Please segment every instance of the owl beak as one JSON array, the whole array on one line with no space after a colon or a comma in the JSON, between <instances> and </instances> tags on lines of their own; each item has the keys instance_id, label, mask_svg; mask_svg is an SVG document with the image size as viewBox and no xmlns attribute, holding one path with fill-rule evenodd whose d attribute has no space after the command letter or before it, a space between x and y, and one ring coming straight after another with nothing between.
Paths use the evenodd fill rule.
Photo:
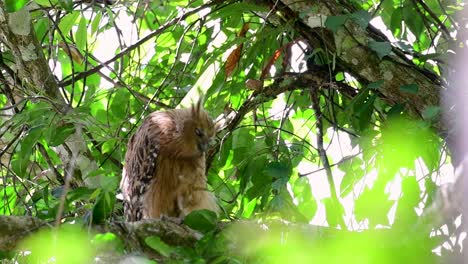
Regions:
<instances>
[{"instance_id":1,"label":"owl beak","mask_svg":"<svg viewBox=\"0 0 468 264\"><path fill-rule=\"evenodd\" d=\"M197 143L199 144L197 145L200 152L205 152L207 151L209 147L209 143L207 142L199 142L201 143Z\"/></svg>"}]
</instances>

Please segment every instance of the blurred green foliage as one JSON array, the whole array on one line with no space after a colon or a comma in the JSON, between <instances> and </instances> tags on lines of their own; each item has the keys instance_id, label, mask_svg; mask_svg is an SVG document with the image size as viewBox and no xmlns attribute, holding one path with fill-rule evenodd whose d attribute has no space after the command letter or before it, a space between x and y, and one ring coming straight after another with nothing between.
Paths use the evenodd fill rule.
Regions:
<instances>
[{"instance_id":1,"label":"blurred green foliage","mask_svg":"<svg viewBox=\"0 0 468 264\"><path fill-rule=\"evenodd\" d=\"M71 225L63 225L59 230L43 230L36 233L23 241L24 242L19 247L23 253L25 255L18 260L22 263L46 263L50 262L55 263L71 263L75 264L92 262L95 253L87 234L78 227Z\"/></svg>"}]
</instances>

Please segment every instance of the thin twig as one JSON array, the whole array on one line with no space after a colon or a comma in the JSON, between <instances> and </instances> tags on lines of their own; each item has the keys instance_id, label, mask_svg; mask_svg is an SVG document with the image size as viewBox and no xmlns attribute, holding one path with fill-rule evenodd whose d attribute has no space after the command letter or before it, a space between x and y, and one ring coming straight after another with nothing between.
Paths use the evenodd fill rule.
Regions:
<instances>
[{"instance_id":1,"label":"thin twig","mask_svg":"<svg viewBox=\"0 0 468 264\"><path fill-rule=\"evenodd\" d=\"M169 21L160 27L138 41L135 44L131 45L115 56L107 61L87 71L82 72L73 77L73 79L60 82L58 86L64 87L93 74L97 72L101 69L113 62L119 59L133 50L141 46L142 44L165 31L170 27L176 24L190 16L206 8L214 5L219 4L225 2L222 0L214 0L210 2L181 15L170 21Z\"/></svg>"},{"instance_id":2,"label":"thin twig","mask_svg":"<svg viewBox=\"0 0 468 264\"><path fill-rule=\"evenodd\" d=\"M232 118L226 118L225 125L222 130L228 134L236 128L240 123L245 115L263 103L271 100L275 98L280 94L288 91L303 90L311 86L322 86L322 89L333 87L329 82L328 72L320 69L308 69L310 71L298 74L286 74L281 80L259 90L254 91L242 104L238 109ZM207 157L207 169L209 167L220 147L220 142L217 142L210 150ZM225 115L229 117L229 114Z\"/></svg>"},{"instance_id":3,"label":"thin twig","mask_svg":"<svg viewBox=\"0 0 468 264\"><path fill-rule=\"evenodd\" d=\"M24 126L23 126L10 142L0 151L0 157L4 155L6 152L19 138L23 132L25 128Z\"/></svg>"},{"instance_id":4,"label":"thin twig","mask_svg":"<svg viewBox=\"0 0 468 264\"><path fill-rule=\"evenodd\" d=\"M322 114L320 109L318 88L314 87L311 87L310 92L311 99L312 103L312 107L316 118L317 136L317 147L320 158L324 166L327 178L329 184L332 201L334 205L334 208L338 208L342 207L338 197L335 185L331 168L323 142L323 136L324 138L323 129ZM347 228L341 216L338 216L338 222L342 228Z\"/></svg>"},{"instance_id":5,"label":"thin twig","mask_svg":"<svg viewBox=\"0 0 468 264\"><path fill-rule=\"evenodd\" d=\"M38 143L37 145L39 150L41 154L44 158L46 162L51 169L54 174L56 179L60 182L60 184L64 185L65 183L63 176L60 174L54 165L44 146L42 144Z\"/></svg>"},{"instance_id":6,"label":"thin twig","mask_svg":"<svg viewBox=\"0 0 468 264\"><path fill-rule=\"evenodd\" d=\"M72 151L68 165L65 171L65 182L61 196L55 222L55 225L57 228L60 224L62 217L65 205L66 199L67 194L69 190L71 178L72 178L74 170L76 165L76 162L78 155L79 150L74 152ZM76 126L76 131L75 133L80 139L82 134L82 129L81 127L78 123Z\"/></svg>"},{"instance_id":7,"label":"thin twig","mask_svg":"<svg viewBox=\"0 0 468 264\"><path fill-rule=\"evenodd\" d=\"M446 26L440 21L438 17L424 1L418 0L414 0L414 3L416 7L418 2L422 7L434 20L439 26L447 40L453 42L453 40L450 35L450 32Z\"/></svg>"}]
</instances>

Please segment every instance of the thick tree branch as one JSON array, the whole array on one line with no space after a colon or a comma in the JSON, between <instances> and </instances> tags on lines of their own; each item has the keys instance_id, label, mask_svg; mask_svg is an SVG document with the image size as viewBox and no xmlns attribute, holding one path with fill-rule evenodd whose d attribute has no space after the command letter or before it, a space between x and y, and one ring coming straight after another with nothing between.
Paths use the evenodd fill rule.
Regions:
<instances>
[{"instance_id":1,"label":"thick tree branch","mask_svg":"<svg viewBox=\"0 0 468 264\"><path fill-rule=\"evenodd\" d=\"M344 15L348 14L339 3L332 1L294 1L284 0L282 1L271 1L270 6L280 13L282 17L292 25L295 30L315 48L320 47L328 52L329 57L337 58L336 64L341 66L345 71L349 72L364 84L384 80L384 84L378 89L384 97L382 99L392 105L398 103L405 104L407 109L416 117L420 117L426 107L433 105L439 105L439 93L441 89L441 80L431 74L424 71L406 59L390 54L379 59L376 53L368 45L370 41L383 41L374 37L378 36L370 32L349 20L334 33L319 25L307 24L311 21L316 21L318 17L324 23L327 17ZM399 89L402 85L416 84L420 88L416 94L405 93ZM437 129L444 130L441 126Z\"/></svg>"},{"instance_id":2,"label":"thick tree branch","mask_svg":"<svg viewBox=\"0 0 468 264\"><path fill-rule=\"evenodd\" d=\"M22 239L41 228L47 226L47 222L39 219L27 216L20 217L12 216L0 216L0 251L7 251L14 250Z\"/></svg>"},{"instance_id":3,"label":"thick tree branch","mask_svg":"<svg viewBox=\"0 0 468 264\"><path fill-rule=\"evenodd\" d=\"M48 66L43 53L41 45L38 41L31 23L31 18L28 10L24 8L17 12L13 13L6 13L3 2L0 2L0 8L2 12L0 14L0 39L10 50L13 54L15 59L15 65L17 70L18 80L22 80L22 85L31 89L36 93L42 95L46 95L56 100L60 103L63 101L53 74Z\"/></svg>"},{"instance_id":4,"label":"thick tree branch","mask_svg":"<svg viewBox=\"0 0 468 264\"><path fill-rule=\"evenodd\" d=\"M244 250L257 247L260 251L277 244L277 249L283 248L287 250L286 244L298 245L298 241L305 247L320 245L319 250L312 252L299 252L303 256L317 256L329 252L326 248L338 250L341 259L346 257L346 251L360 257L355 259L368 259L369 254L387 256L386 260L397 263L410 258L414 263L416 260L429 263L434 263L434 256L431 251L432 244L428 244L429 234L425 228L415 230L414 240L401 240L404 230L383 229L369 230L359 232L320 226L314 226L307 224L300 224L286 223L280 220L266 220L264 221L239 221L218 223L217 232L222 232L229 246L230 251L225 254L234 254L244 251L239 254L262 254L258 251L246 251ZM173 259L159 255L145 244L145 238L152 236L156 236L170 246L193 248L201 235L183 225L179 225L170 221L152 220L131 223L111 222L104 226L94 226L91 230L91 234L110 232L115 234L124 242L127 255L121 256L117 254L100 256L101 252L97 252L100 259L106 263L120 263L124 259L128 259L135 254L143 254L162 263ZM53 228L45 222L28 216L0 216L0 251L14 251L22 240L29 235L43 228ZM349 248L344 246L350 243L356 246ZM256 239L252 239L251 234L255 234ZM390 256L387 252L396 252ZM355 251L357 245L361 250ZM258 242L263 244L259 248ZM336 240L341 242L336 244Z\"/></svg>"},{"instance_id":5,"label":"thick tree branch","mask_svg":"<svg viewBox=\"0 0 468 264\"><path fill-rule=\"evenodd\" d=\"M186 226L182 226L170 221L152 220L147 220L131 223L113 222L103 226L94 226L94 232L112 232L119 236L125 244L128 251L147 251L148 249L144 241L146 237L153 236L158 236L163 241L170 245L179 246L192 246L200 235ZM15 250L20 242L29 235L43 228L53 228L49 223L34 217L24 216L4 216L0 215L0 251L8 251Z\"/></svg>"}]
</instances>

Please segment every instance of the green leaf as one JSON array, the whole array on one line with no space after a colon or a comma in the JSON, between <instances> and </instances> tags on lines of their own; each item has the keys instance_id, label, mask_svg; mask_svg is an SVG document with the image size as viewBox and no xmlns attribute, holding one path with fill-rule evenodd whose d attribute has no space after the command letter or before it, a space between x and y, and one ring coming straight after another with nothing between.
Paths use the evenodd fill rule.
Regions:
<instances>
[{"instance_id":1,"label":"green leaf","mask_svg":"<svg viewBox=\"0 0 468 264\"><path fill-rule=\"evenodd\" d=\"M363 177L366 175L364 171L361 167L364 162L359 158L356 157L345 160L338 165L338 168L345 173L342 180L340 184L340 197L343 197L349 194L354 189L354 185Z\"/></svg>"},{"instance_id":2,"label":"green leaf","mask_svg":"<svg viewBox=\"0 0 468 264\"><path fill-rule=\"evenodd\" d=\"M99 175L95 177L97 177L99 181L99 187L103 189L105 191L111 192L117 189L119 185L119 178L112 175Z\"/></svg>"},{"instance_id":3,"label":"green leaf","mask_svg":"<svg viewBox=\"0 0 468 264\"><path fill-rule=\"evenodd\" d=\"M255 198L249 201L247 200L249 199L244 199L243 202L243 209L242 216L246 218L249 218L252 214L253 213L255 208L256 208L257 203L257 199Z\"/></svg>"},{"instance_id":4,"label":"green leaf","mask_svg":"<svg viewBox=\"0 0 468 264\"><path fill-rule=\"evenodd\" d=\"M36 23L34 23L34 27L38 39L43 39L44 41L48 41L49 33L49 26L50 21L48 19L44 18L38 18Z\"/></svg>"},{"instance_id":5,"label":"green leaf","mask_svg":"<svg viewBox=\"0 0 468 264\"><path fill-rule=\"evenodd\" d=\"M62 8L63 8L67 11L69 12L73 11L73 0L59 0L59 2Z\"/></svg>"},{"instance_id":6,"label":"green leaf","mask_svg":"<svg viewBox=\"0 0 468 264\"><path fill-rule=\"evenodd\" d=\"M61 125L57 126L57 127L53 126L48 129L46 137L47 137L48 145L53 147L56 146L63 144L67 138L75 132L75 128L73 124L67 124L65 125Z\"/></svg>"},{"instance_id":7,"label":"green leaf","mask_svg":"<svg viewBox=\"0 0 468 264\"><path fill-rule=\"evenodd\" d=\"M370 89L375 90L376 90L381 87L384 83L384 80L378 80L378 81L370 83L369 83L367 87Z\"/></svg>"},{"instance_id":8,"label":"green leaf","mask_svg":"<svg viewBox=\"0 0 468 264\"><path fill-rule=\"evenodd\" d=\"M402 189L402 195L398 202L398 204L396 212L394 226L412 226L418 219L415 209L420 201L420 188L415 176L409 176L403 178L401 185Z\"/></svg>"},{"instance_id":9,"label":"green leaf","mask_svg":"<svg viewBox=\"0 0 468 264\"><path fill-rule=\"evenodd\" d=\"M106 153L112 153L116 144L120 144L121 142L121 141L115 138L113 138L106 141L102 144L101 151L103 154Z\"/></svg>"},{"instance_id":10,"label":"green leaf","mask_svg":"<svg viewBox=\"0 0 468 264\"><path fill-rule=\"evenodd\" d=\"M5 0L5 8L7 12L15 12L20 10L21 9L27 4L29 0Z\"/></svg>"},{"instance_id":11,"label":"green leaf","mask_svg":"<svg viewBox=\"0 0 468 264\"><path fill-rule=\"evenodd\" d=\"M277 179L273 182L272 187L275 190L279 190L286 187L287 182L288 184L289 178L290 177L282 177Z\"/></svg>"},{"instance_id":12,"label":"green leaf","mask_svg":"<svg viewBox=\"0 0 468 264\"><path fill-rule=\"evenodd\" d=\"M47 184L42 190L42 196L44 197L42 197L46 206L49 207L49 185Z\"/></svg>"},{"instance_id":13,"label":"green leaf","mask_svg":"<svg viewBox=\"0 0 468 264\"><path fill-rule=\"evenodd\" d=\"M271 175L264 173L264 169L267 163L267 159L263 156L251 160L246 168L242 178L241 185L242 190L251 182L252 186L248 189L245 196L251 200L260 196L270 193L273 179Z\"/></svg>"},{"instance_id":14,"label":"green leaf","mask_svg":"<svg viewBox=\"0 0 468 264\"><path fill-rule=\"evenodd\" d=\"M430 177L427 177L425 180L425 187L427 196L427 200L424 205L426 210L428 207L429 209L432 205L433 207L433 202L436 200L437 196L438 187Z\"/></svg>"},{"instance_id":15,"label":"green leaf","mask_svg":"<svg viewBox=\"0 0 468 264\"><path fill-rule=\"evenodd\" d=\"M402 196L399 201L400 201L400 204L403 203L407 204L408 206L413 208L417 206L421 199L420 196L420 190L418 181L417 181L415 176L406 176L408 177L404 177L401 184L402 186L401 193L402 191Z\"/></svg>"},{"instance_id":16,"label":"green leaf","mask_svg":"<svg viewBox=\"0 0 468 264\"><path fill-rule=\"evenodd\" d=\"M286 188L283 188L278 194L273 197L268 206L268 212L273 213L279 213L282 218L286 220L304 222L308 222L306 217L300 213L296 205L294 204L292 196Z\"/></svg>"},{"instance_id":17,"label":"green leaf","mask_svg":"<svg viewBox=\"0 0 468 264\"><path fill-rule=\"evenodd\" d=\"M269 205L271 210L275 212L279 212L284 211L286 210L288 205L286 200L285 200L283 196L279 195L275 195L272 200L271 200Z\"/></svg>"},{"instance_id":18,"label":"green leaf","mask_svg":"<svg viewBox=\"0 0 468 264\"><path fill-rule=\"evenodd\" d=\"M245 195L246 198L250 199L254 199L258 197L264 196L265 197L271 192L271 188L272 186L271 181L269 182L264 183L266 184L255 184L250 188L247 191Z\"/></svg>"},{"instance_id":19,"label":"green leaf","mask_svg":"<svg viewBox=\"0 0 468 264\"><path fill-rule=\"evenodd\" d=\"M166 32L159 35L157 41L157 46L165 48L173 48L176 42L174 35L172 31L169 32Z\"/></svg>"},{"instance_id":20,"label":"green leaf","mask_svg":"<svg viewBox=\"0 0 468 264\"><path fill-rule=\"evenodd\" d=\"M268 164L265 169L265 172L273 178L276 179L285 178L289 178L291 169L290 168L287 163L281 162L272 162Z\"/></svg>"},{"instance_id":21,"label":"green leaf","mask_svg":"<svg viewBox=\"0 0 468 264\"><path fill-rule=\"evenodd\" d=\"M26 175L27 168L29 164L29 156L25 157L20 155L15 155L13 158L11 166L13 171L19 176L21 177L25 177Z\"/></svg>"},{"instance_id":22,"label":"green leaf","mask_svg":"<svg viewBox=\"0 0 468 264\"><path fill-rule=\"evenodd\" d=\"M59 227L61 228L51 229L43 229L36 232L23 241L21 247L30 250L31 254L29 260L31 261L24 261L21 263L46 263L51 262L52 258L54 263L68 263L73 264L93 262L94 258L93 249L90 243L89 244L88 234L77 225L68 224L64 224Z\"/></svg>"},{"instance_id":23,"label":"green leaf","mask_svg":"<svg viewBox=\"0 0 468 264\"><path fill-rule=\"evenodd\" d=\"M353 111L354 116L352 125L356 129L360 131L364 131L367 127L369 127L371 119L374 109L374 104L376 97L377 99L377 94L374 94L369 97L368 97L366 101L363 102L359 100L354 104Z\"/></svg>"},{"instance_id":24,"label":"green leaf","mask_svg":"<svg viewBox=\"0 0 468 264\"><path fill-rule=\"evenodd\" d=\"M405 23L411 31L416 37L418 39L419 39L424 30L424 22L423 18L419 12L417 12L415 8L407 6L406 6L402 8L403 18Z\"/></svg>"},{"instance_id":25,"label":"green leaf","mask_svg":"<svg viewBox=\"0 0 468 264\"><path fill-rule=\"evenodd\" d=\"M387 114L389 117L394 116L398 116L403 112L405 108L405 104L402 104L398 103L393 106L392 107L387 113Z\"/></svg>"},{"instance_id":26,"label":"green leaf","mask_svg":"<svg viewBox=\"0 0 468 264\"><path fill-rule=\"evenodd\" d=\"M156 236L150 236L145 238L145 243L150 247L156 251L163 256L168 257L174 252L174 248L173 248L160 239L160 237Z\"/></svg>"},{"instance_id":27,"label":"green leaf","mask_svg":"<svg viewBox=\"0 0 468 264\"><path fill-rule=\"evenodd\" d=\"M413 94L417 94L418 90L419 90L419 86L418 85L413 83L414 84L403 85L398 89L402 92Z\"/></svg>"},{"instance_id":28,"label":"green leaf","mask_svg":"<svg viewBox=\"0 0 468 264\"><path fill-rule=\"evenodd\" d=\"M124 253L125 246L123 242L120 238L120 237L116 235L113 233L108 232L106 233L96 234L93 239L92 244L100 249L100 252L104 250L109 251L117 252L120 253Z\"/></svg>"},{"instance_id":29,"label":"green leaf","mask_svg":"<svg viewBox=\"0 0 468 264\"><path fill-rule=\"evenodd\" d=\"M75 11L64 16L61 20L59 24L59 27L62 32L64 35L68 35L76 20L80 14L79 12Z\"/></svg>"},{"instance_id":30,"label":"green leaf","mask_svg":"<svg viewBox=\"0 0 468 264\"><path fill-rule=\"evenodd\" d=\"M80 20L76 34L76 45L79 50L84 50L86 49L87 37L87 24L86 19L83 15Z\"/></svg>"},{"instance_id":31,"label":"green leaf","mask_svg":"<svg viewBox=\"0 0 468 264\"><path fill-rule=\"evenodd\" d=\"M376 97L377 99L377 94L373 94L359 110L358 112L359 118L359 126L361 130L362 131L369 127L373 111L374 111L374 104Z\"/></svg>"},{"instance_id":32,"label":"green leaf","mask_svg":"<svg viewBox=\"0 0 468 264\"><path fill-rule=\"evenodd\" d=\"M393 11L391 18L390 28L395 36L400 36L401 32L401 27L403 18L402 11L403 8L401 6Z\"/></svg>"},{"instance_id":33,"label":"green leaf","mask_svg":"<svg viewBox=\"0 0 468 264\"><path fill-rule=\"evenodd\" d=\"M118 89L114 94L114 95L111 102L110 108L112 116L113 116L120 120L121 119L125 119L127 114L126 112L128 105L128 100L130 95L128 91L124 89Z\"/></svg>"},{"instance_id":34,"label":"green leaf","mask_svg":"<svg viewBox=\"0 0 468 264\"><path fill-rule=\"evenodd\" d=\"M317 202L314 198L312 194L311 187L310 183L307 177L300 177L294 182L293 189L295 200L297 200L297 206L300 213L309 221L315 216L318 207Z\"/></svg>"},{"instance_id":35,"label":"green leaf","mask_svg":"<svg viewBox=\"0 0 468 264\"><path fill-rule=\"evenodd\" d=\"M436 119L439 115L441 111L441 109L439 106L431 105L433 106L428 106L424 109L422 113L422 117L426 120L431 120Z\"/></svg>"},{"instance_id":36,"label":"green leaf","mask_svg":"<svg viewBox=\"0 0 468 264\"><path fill-rule=\"evenodd\" d=\"M101 193L97 199L92 210L92 223L98 224L99 223L103 223L111 214L113 210L115 202L115 196L114 192L101 192Z\"/></svg>"},{"instance_id":37,"label":"green leaf","mask_svg":"<svg viewBox=\"0 0 468 264\"><path fill-rule=\"evenodd\" d=\"M418 157L422 157L429 169L432 170L436 164L440 155L439 150L439 141L430 129L430 125L426 122L415 120L410 120L406 118L394 118L387 121L387 125L383 127L381 137L379 141L379 149L382 154L379 162L385 171L381 170L381 174L383 173L388 174L388 177L393 177L395 173L403 167L413 169L415 165L415 161Z\"/></svg>"},{"instance_id":38,"label":"green leaf","mask_svg":"<svg viewBox=\"0 0 468 264\"><path fill-rule=\"evenodd\" d=\"M210 14L211 19L221 18L226 19L224 18L232 16L237 17L241 17L243 13L245 13L248 9L248 12L267 12L268 10L266 6L250 3L243 2L239 3L230 4L228 8L224 8L217 10L212 11Z\"/></svg>"},{"instance_id":39,"label":"green leaf","mask_svg":"<svg viewBox=\"0 0 468 264\"><path fill-rule=\"evenodd\" d=\"M341 221L340 221L343 217L344 213L344 209L341 203L337 203L330 197L323 199L322 200L326 210L326 218L329 225L329 226L334 227L340 224Z\"/></svg>"},{"instance_id":40,"label":"green leaf","mask_svg":"<svg viewBox=\"0 0 468 264\"><path fill-rule=\"evenodd\" d=\"M232 141L232 147L234 150L238 148L246 147L247 148L252 146L254 142L254 137L251 133L250 134L251 130L247 128L239 128L241 129L237 129L233 132Z\"/></svg>"},{"instance_id":41,"label":"green leaf","mask_svg":"<svg viewBox=\"0 0 468 264\"><path fill-rule=\"evenodd\" d=\"M377 187L375 183L372 189L365 188L362 194L356 199L355 204L355 215L357 221L361 221L367 218L369 221L369 227L374 227L379 224L387 225L389 224L387 215L390 209L394 202L389 200L384 192L385 188L385 184L379 184Z\"/></svg>"},{"instance_id":42,"label":"green leaf","mask_svg":"<svg viewBox=\"0 0 468 264\"><path fill-rule=\"evenodd\" d=\"M97 32L102 16L102 12L97 12L97 14L95 18L93 20L91 24L91 35L93 35Z\"/></svg>"},{"instance_id":43,"label":"green leaf","mask_svg":"<svg viewBox=\"0 0 468 264\"><path fill-rule=\"evenodd\" d=\"M28 131L28 135L21 141L21 148L20 155L24 158L28 158L28 157L32 152L37 142L42 135L43 130L44 126L38 126L33 128L32 128Z\"/></svg>"},{"instance_id":44,"label":"green leaf","mask_svg":"<svg viewBox=\"0 0 468 264\"><path fill-rule=\"evenodd\" d=\"M208 232L212 230L216 227L217 222L217 218L216 213L209 210L204 209L202 210L197 210L192 212L184 218L184 224L195 230L200 231L204 233Z\"/></svg>"},{"instance_id":45,"label":"green leaf","mask_svg":"<svg viewBox=\"0 0 468 264\"><path fill-rule=\"evenodd\" d=\"M10 215L12 214L18 197L15 193L15 188L12 186L7 186L5 187L0 187L0 200L2 201L0 204L0 214L6 215Z\"/></svg>"},{"instance_id":46,"label":"green leaf","mask_svg":"<svg viewBox=\"0 0 468 264\"><path fill-rule=\"evenodd\" d=\"M368 25L370 21L372 18L371 14L364 10L360 10L356 12L351 14L351 16L352 20L356 22L360 26L365 29Z\"/></svg>"},{"instance_id":47,"label":"green leaf","mask_svg":"<svg viewBox=\"0 0 468 264\"><path fill-rule=\"evenodd\" d=\"M34 0L36 3L42 6L44 6L49 7L54 5L58 3L58 0Z\"/></svg>"},{"instance_id":48,"label":"green leaf","mask_svg":"<svg viewBox=\"0 0 468 264\"><path fill-rule=\"evenodd\" d=\"M342 26L344 25L346 21L349 17L348 15L343 15L339 16L328 16L325 22L325 26L332 31L335 32Z\"/></svg>"},{"instance_id":49,"label":"green leaf","mask_svg":"<svg viewBox=\"0 0 468 264\"><path fill-rule=\"evenodd\" d=\"M254 185L256 181L261 181L262 183L262 177L258 177L256 176L261 175L266 164L267 160L264 156L258 156L260 157L253 158L249 160L243 171L242 169L241 188L243 189L247 186L248 182L253 181Z\"/></svg>"},{"instance_id":50,"label":"green leaf","mask_svg":"<svg viewBox=\"0 0 468 264\"><path fill-rule=\"evenodd\" d=\"M392 47L390 43L389 42L385 42L369 41L368 45L372 50L376 52L380 60L381 59L392 51Z\"/></svg>"},{"instance_id":51,"label":"green leaf","mask_svg":"<svg viewBox=\"0 0 468 264\"><path fill-rule=\"evenodd\" d=\"M81 200L86 200L90 199L91 194L95 191L86 187L77 187L69 192L67 196L67 200L70 202Z\"/></svg>"},{"instance_id":52,"label":"green leaf","mask_svg":"<svg viewBox=\"0 0 468 264\"><path fill-rule=\"evenodd\" d=\"M338 72L335 76L335 80L338 81L342 81L346 78L345 77L343 72Z\"/></svg>"},{"instance_id":53,"label":"green leaf","mask_svg":"<svg viewBox=\"0 0 468 264\"><path fill-rule=\"evenodd\" d=\"M436 59L438 59L442 57L443 57L443 55L439 53L429 53L431 54L426 54L422 55L418 58L419 60L424 61Z\"/></svg>"}]
</instances>

